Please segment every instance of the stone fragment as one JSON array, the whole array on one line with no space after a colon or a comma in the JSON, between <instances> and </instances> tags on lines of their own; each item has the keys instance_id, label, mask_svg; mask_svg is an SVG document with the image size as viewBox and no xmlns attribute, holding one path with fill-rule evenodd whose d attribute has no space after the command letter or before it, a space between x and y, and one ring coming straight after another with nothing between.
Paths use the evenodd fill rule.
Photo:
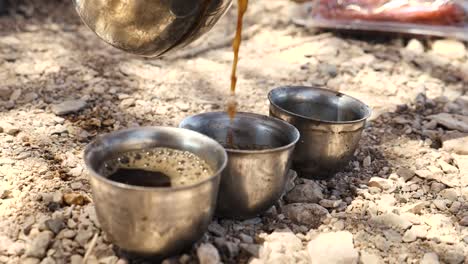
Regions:
<instances>
[{"instance_id":1,"label":"stone fragment","mask_svg":"<svg viewBox=\"0 0 468 264\"><path fill-rule=\"evenodd\" d=\"M411 39L406 46L405 49L416 54L420 54L424 53L425 49L424 46L419 40L415 39Z\"/></svg>"},{"instance_id":2,"label":"stone fragment","mask_svg":"<svg viewBox=\"0 0 468 264\"><path fill-rule=\"evenodd\" d=\"M451 152L462 155L468 155L468 133L463 133L456 131L452 131L449 133L444 134L441 139L442 141L442 149L448 152Z\"/></svg>"},{"instance_id":3,"label":"stone fragment","mask_svg":"<svg viewBox=\"0 0 468 264\"><path fill-rule=\"evenodd\" d=\"M411 242L415 241L418 238L425 238L427 234L428 227L427 226L417 225L413 225L410 229L406 231L402 239L403 241L408 243Z\"/></svg>"},{"instance_id":4,"label":"stone fragment","mask_svg":"<svg viewBox=\"0 0 468 264\"><path fill-rule=\"evenodd\" d=\"M71 100L65 101L61 103L53 105L51 107L52 112L57 115L64 115L77 112L85 108L87 104L85 100L77 99L79 100Z\"/></svg>"},{"instance_id":5,"label":"stone fragment","mask_svg":"<svg viewBox=\"0 0 468 264\"><path fill-rule=\"evenodd\" d=\"M437 199L433 201L434 206L438 209L442 211L443 211L447 209L446 205L446 201L441 199Z\"/></svg>"},{"instance_id":6,"label":"stone fragment","mask_svg":"<svg viewBox=\"0 0 468 264\"><path fill-rule=\"evenodd\" d=\"M17 125L14 124L9 122L3 121L0 120L0 132L6 133L7 134L13 136L17 135L21 130L20 129Z\"/></svg>"},{"instance_id":7,"label":"stone fragment","mask_svg":"<svg viewBox=\"0 0 468 264\"><path fill-rule=\"evenodd\" d=\"M303 245L301 240L289 229L283 230L276 230L272 233L267 235L262 235L261 237L265 241L260 249L259 256L260 263L279 263L293 263L297 263L296 255L303 249Z\"/></svg>"},{"instance_id":8,"label":"stone fragment","mask_svg":"<svg viewBox=\"0 0 468 264\"><path fill-rule=\"evenodd\" d=\"M383 264L384 262L382 258L378 255L366 252L367 251L361 251L361 255L359 263L362 264Z\"/></svg>"},{"instance_id":9,"label":"stone fragment","mask_svg":"<svg viewBox=\"0 0 468 264\"><path fill-rule=\"evenodd\" d=\"M216 264L221 263L220 261L220 257L218 251L212 244L208 243L203 243L205 244L200 245L197 250L197 256L200 264Z\"/></svg>"},{"instance_id":10,"label":"stone fragment","mask_svg":"<svg viewBox=\"0 0 468 264\"><path fill-rule=\"evenodd\" d=\"M368 157L364 158L363 163L363 167L366 168L370 167L371 165L372 160L370 156L366 156Z\"/></svg>"},{"instance_id":11,"label":"stone fragment","mask_svg":"<svg viewBox=\"0 0 468 264\"><path fill-rule=\"evenodd\" d=\"M83 257L80 255L72 255L70 259L70 264L82 264L83 260Z\"/></svg>"},{"instance_id":12,"label":"stone fragment","mask_svg":"<svg viewBox=\"0 0 468 264\"><path fill-rule=\"evenodd\" d=\"M40 263L40 259L28 257L29 258L22 259L21 262L23 264L38 264Z\"/></svg>"},{"instance_id":13,"label":"stone fragment","mask_svg":"<svg viewBox=\"0 0 468 264\"><path fill-rule=\"evenodd\" d=\"M223 227L219 224L216 222L212 222L208 227L208 231L217 236L222 237L226 235L226 231L224 227Z\"/></svg>"},{"instance_id":14,"label":"stone fragment","mask_svg":"<svg viewBox=\"0 0 468 264\"><path fill-rule=\"evenodd\" d=\"M4 186L0 186L0 199L5 199L9 198L9 197L11 194L12 193L10 189L9 189Z\"/></svg>"},{"instance_id":15,"label":"stone fragment","mask_svg":"<svg viewBox=\"0 0 468 264\"><path fill-rule=\"evenodd\" d=\"M353 236L350 232L346 231L339 231L341 232L322 233L311 239L311 240L307 246L308 253L311 260L311 264L327 263L330 264L350 264L358 262L359 255L358 251L354 247L353 240Z\"/></svg>"},{"instance_id":16,"label":"stone fragment","mask_svg":"<svg viewBox=\"0 0 468 264\"><path fill-rule=\"evenodd\" d=\"M76 235L75 240L78 244L84 247L89 240L90 240L93 235L93 233L91 230L87 229L85 230L79 230Z\"/></svg>"},{"instance_id":17,"label":"stone fragment","mask_svg":"<svg viewBox=\"0 0 468 264\"><path fill-rule=\"evenodd\" d=\"M327 210L321 206L317 204L293 203L294 204L289 204L283 207L283 211L286 216L292 221L297 224L301 224L308 225L314 227L318 227L329 215Z\"/></svg>"},{"instance_id":18,"label":"stone fragment","mask_svg":"<svg viewBox=\"0 0 468 264\"><path fill-rule=\"evenodd\" d=\"M468 226L468 215L464 217L460 220L459 224L462 226Z\"/></svg>"},{"instance_id":19,"label":"stone fragment","mask_svg":"<svg viewBox=\"0 0 468 264\"><path fill-rule=\"evenodd\" d=\"M440 167L441 167L444 172L449 174L458 173L458 169L454 166L448 163L443 160L439 160L438 163Z\"/></svg>"},{"instance_id":20,"label":"stone fragment","mask_svg":"<svg viewBox=\"0 0 468 264\"><path fill-rule=\"evenodd\" d=\"M319 203L322 207L327 208L333 209L334 208L338 207L342 201L343 200L337 200L321 199Z\"/></svg>"},{"instance_id":21,"label":"stone fragment","mask_svg":"<svg viewBox=\"0 0 468 264\"><path fill-rule=\"evenodd\" d=\"M324 198L323 197L323 196L321 187L316 183L312 181L308 181L307 183L298 185L293 188L292 191L287 194L285 198L288 202L293 203L317 203Z\"/></svg>"},{"instance_id":22,"label":"stone fragment","mask_svg":"<svg viewBox=\"0 0 468 264\"><path fill-rule=\"evenodd\" d=\"M417 203L409 204L406 205L402 208L402 212L408 212L416 214L420 214L422 210L426 207L427 203L425 202L415 202Z\"/></svg>"},{"instance_id":23,"label":"stone fragment","mask_svg":"<svg viewBox=\"0 0 468 264\"><path fill-rule=\"evenodd\" d=\"M435 40L432 46L432 51L434 54L442 56L449 59L463 59L466 55L466 49L464 43L456 40L448 39L443 39L439 40Z\"/></svg>"},{"instance_id":24,"label":"stone fragment","mask_svg":"<svg viewBox=\"0 0 468 264\"><path fill-rule=\"evenodd\" d=\"M458 131L467 133L468 131L468 116L459 115L455 114L443 113L439 113L439 114L428 116L429 119L434 120L440 125L452 130L458 130Z\"/></svg>"},{"instance_id":25,"label":"stone fragment","mask_svg":"<svg viewBox=\"0 0 468 264\"><path fill-rule=\"evenodd\" d=\"M82 194L78 193L65 193L63 196L63 198L64 202L68 205L83 205L87 203L89 203L89 199Z\"/></svg>"},{"instance_id":26,"label":"stone fragment","mask_svg":"<svg viewBox=\"0 0 468 264\"><path fill-rule=\"evenodd\" d=\"M410 221L403 217L399 215L392 213L384 213L384 214L376 216L374 216L370 219L371 223L372 223L385 226L397 228L404 230L408 229L412 224Z\"/></svg>"},{"instance_id":27,"label":"stone fragment","mask_svg":"<svg viewBox=\"0 0 468 264\"><path fill-rule=\"evenodd\" d=\"M437 254L433 252L428 252L430 253L425 253L422 259L421 260L420 264L439 264L439 258Z\"/></svg>"},{"instance_id":28,"label":"stone fragment","mask_svg":"<svg viewBox=\"0 0 468 264\"><path fill-rule=\"evenodd\" d=\"M250 244L254 242L253 238L250 236L243 233L241 233L240 232L239 237L243 243L245 243Z\"/></svg>"},{"instance_id":29,"label":"stone fragment","mask_svg":"<svg viewBox=\"0 0 468 264\"><path fill-rule=\"evenodd\" d=\"M407 181L413 178L415 174L413 170L404 167L400 167L397 171L397 175L404 179L406 181Z\"/></svg>"},{"instance_id":30,"label":"stone fragment","mask_svg":"<svg viewBox=\"0 0 468 264\"><path fill-rule=\"evenodd\" d=\"M447 187L443 184L438 182L433 181L435 182L432 182L431 187L431 191L437 193L438 193L445 189Z\"/></svg>"},{"instance_id":31,"label":"stone fragment","mask_svg":"<svg viewBox=\"0 0 468 264\"><path fill-rule=\"evenodd\" d=\"M57 234L63 229L66 227L64 221L60 219L50 219L46 221L45 220L45 224L47 228L55 234Z\"/></svg>"},{"instance_id":32,"label":"stone fragment","mask_svg":"<svg viewBox=\"0 0 468 264\"><path fill-rule=\"evenodd\" d=\"M381 189L383 190L387 190L393 187L393 181L386 179L385 179L378 177L372 177L369 181L368 186L372 187L376 187Z\"/></svg>"},{"instance_id":33,"label":"stone fragment","mask_svg":"<svg viewBox=\"0 0 468 264\"><path fill-rule=\"evenodd\" d=\"M232 258L236 257L239 253L240 249L238 243L236 242L227 241L225 238L215 238L214 241L215 245L221 250L222 254L230 258Z\"/></svg>"},{"instance_id":34,"label":"stone fragment","mask_svg":"<svg viewBox=\"0 0 468 264\"><path fill-rule=\"evenodd\" d=\"M47 248L48 248L51 242L53 237L53 233L49 231L44 231L40 233L31 241L31 242L26 250L26 256L31 257L39 258L43 258L45 256Z\"/></svg>"},{"instance_id":35,"label":"stone fragment","mask_svg":"<svg viewBox=\"0 0 468 264\"><path fill-rule=\"evenodd\" d=\"M402 237L399 232L396 231L392 229L386 229L388 230L384 230L383 233L386 239L391 242L396 243L401 243L402 239Z\"/></svg>"},{"instance_id":36,"label":"stone fragment","mask_svg":"<svg viewBox=\"0 0 468 264\"><path fill-rule=\"evenodd\" d=\"M56 262L53 258L49 257L47 257L43 259L40 263L41 264L56 264Z\"/></svg>"}]
</instances>

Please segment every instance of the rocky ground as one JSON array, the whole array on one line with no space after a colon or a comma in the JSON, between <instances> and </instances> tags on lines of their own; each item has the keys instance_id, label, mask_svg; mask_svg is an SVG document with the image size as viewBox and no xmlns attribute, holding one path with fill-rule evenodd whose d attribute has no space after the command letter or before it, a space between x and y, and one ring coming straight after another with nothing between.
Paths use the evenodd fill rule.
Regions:
<instances>
[{"instance_id":1,"label":"rocky ground","mask_svg":"<svg viewBox=\"0 0 468 264\"><path fill-rule=\"evenodd\" d=\"M239 71L239 106L241 110L268 114L267 94L270 89L283 85L320 85L352 95L368 103L374 110L354 159L347 168L328 181L315 181L296 178L289 186L284 198L261 217L241 222L215 218L204 238L186 254L168 259L164 263L318 263L468 263L468 54L465 43L448 40L346 35L315 31L293 25L290 21L289 1L252 1L246 20L246 39L242 47ZM117 256L99 227L82 158L83 147L98 134L133 126L150 125L176 126L184 117L196 113L223 109L229 85L229 72L232 57L229 40L233 34L236 10L232 9L213 31L188 48L163 60L146 60L122 53L102 43L79 20L68 2L49 0L31 4L17 1L11 15L0 17L0 263L48 264L61 263L81 264L87 251L87 263L122 264L130 262Z\"/></svg>"}]
</instances>

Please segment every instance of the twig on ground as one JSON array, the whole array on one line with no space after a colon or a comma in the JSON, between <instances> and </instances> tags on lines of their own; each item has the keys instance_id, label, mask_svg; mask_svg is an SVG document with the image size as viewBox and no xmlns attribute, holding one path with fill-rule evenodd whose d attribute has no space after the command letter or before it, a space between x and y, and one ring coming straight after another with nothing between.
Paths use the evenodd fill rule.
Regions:
<instances>
[{"instance_id":1,"label":"twig on ground","mask_svg":"<svg viewBox=\"0 0 468 264\"><path fill-rule=\"evenodd\" d=\"M86 264L86 262L95 246L96 242L97 242L98 234L99 233L96 233L91 241L89 246L85 254L83 259L82 264Z\"/></svg>"}]
</instances>

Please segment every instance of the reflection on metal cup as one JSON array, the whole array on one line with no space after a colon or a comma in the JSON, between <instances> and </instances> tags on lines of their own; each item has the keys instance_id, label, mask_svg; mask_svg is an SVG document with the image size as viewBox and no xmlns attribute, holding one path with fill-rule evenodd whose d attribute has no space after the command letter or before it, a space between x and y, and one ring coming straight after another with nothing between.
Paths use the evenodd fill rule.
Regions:
<instances>
[{"instance_id":1,"label":"reflection on metal cup","mask_svg":"<svg viewBox=\"0 0 468 264\"><path fill-rule=\"evenodd\" d=\"M291 157L296 143L299 139L299 131L291 125L276 118L250 113L237 113L232 121L228 114L223 112L210 112L189 117L182 121L180 127L197 131L214 139L225 146L229 159L228 164L222 174L216 215L237 219L247 219L256 216L274 205L283 193L288 179L288 173L291 162Z\"/></svg>"},{"instance_id":2,"label":"reflection on metal cup","mask_svg":"<svg viewBox=\"0 0 468 264\"><path fill-rule=\"evenodd\" d=\"M300 130L301 138L294 153L293 164L295 170L299 172L302 177L309 178L327 178L332 176L343 168L351 160L358 145L367 120L371 113L370 108L359 100L335 91L312 87L295 86L291 87L281 87L274 89L269 93L270 109L270 115L286 121Z\"/></svg>"}]
</instances>

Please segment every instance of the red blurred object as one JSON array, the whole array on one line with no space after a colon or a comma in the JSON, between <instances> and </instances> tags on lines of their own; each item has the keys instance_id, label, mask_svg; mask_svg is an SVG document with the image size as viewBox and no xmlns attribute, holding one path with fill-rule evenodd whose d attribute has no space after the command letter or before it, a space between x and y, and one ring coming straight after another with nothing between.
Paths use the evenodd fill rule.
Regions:
<instances>
[{"instance_id":1,"label":"red blurred object","mask_svg":"<svg viewBox=\"0 0 468 264\"><path fill-rule=\"evenodd\" d=\"M437 0L433 1L425 0L420 1L410 0L318 0L317 12L321 16L328 19L353 20L399 22L432 25L456 25L466 22L466 11L459 5L451 1L443 1Z\"/></svg>"}]
</instances>

